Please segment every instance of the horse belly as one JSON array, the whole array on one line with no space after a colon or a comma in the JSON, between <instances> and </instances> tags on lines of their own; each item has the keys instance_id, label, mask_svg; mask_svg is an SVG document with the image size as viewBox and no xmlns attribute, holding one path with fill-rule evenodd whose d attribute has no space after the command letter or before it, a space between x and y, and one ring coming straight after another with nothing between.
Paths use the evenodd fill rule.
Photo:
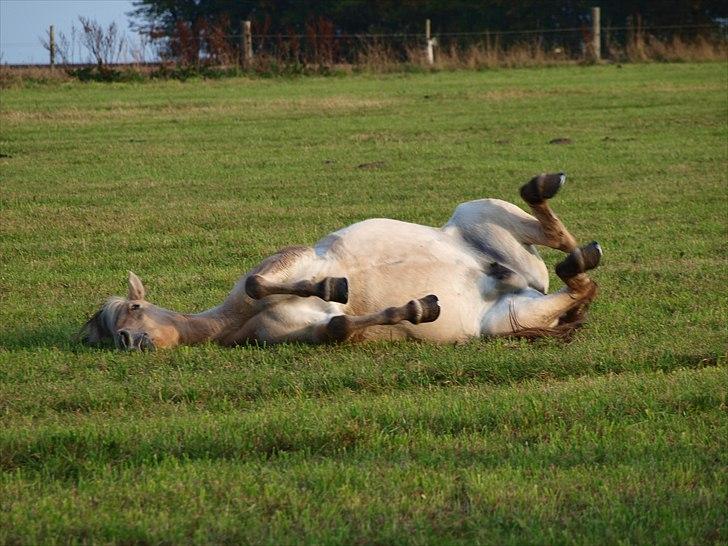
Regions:
<instances>
[{"instance_id":1,"label":"horse belly","mask_svg":"<svg viewBox=\"0 0 728 546\"><path fill-rule=\"evenodd\" d=\"M391 220L369 220L337 232L316 246L317 253L323 252L335 265L331 275L348 277L349 283L349 301L346 307L347 314L360 315L377 312L388 307L401 305L410 300L433 294L438 297L441 313L437 320L431 323L414 325L407 322L394 326L370 328L366 331L366 339L384 339L411 338L444 343L462 341L480 334L480 322L483 310L483 299L479 287L483 272L478 261L464 248L439 229Z\"/></svg>"}]
</instances>

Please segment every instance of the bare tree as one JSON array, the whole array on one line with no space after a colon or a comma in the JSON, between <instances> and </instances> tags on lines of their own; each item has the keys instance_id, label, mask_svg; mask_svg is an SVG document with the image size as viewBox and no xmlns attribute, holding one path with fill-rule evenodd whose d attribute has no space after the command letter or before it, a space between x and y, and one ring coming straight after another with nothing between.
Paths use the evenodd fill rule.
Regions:
<instances>
[{"instance_id":1,"label":"bare tree","mask_svg":"<svg viewBox=\"0 0 728 546\"><path fill-rule=\"evenodd\" d=\"M147 52L149 44L149 39L141 34L136 41L129 40L127 45L129 53L134 63L139 64L144 64L147 60Z\"/></svg>"},{"instance_id":2,"label":"bare tree","mask_svg":"<svg viewBox=\"0 0 728 546\"><path fill-rule=\"evenodd\" d=\"M55 54L62 65L72 64L75 59L75 55L78 39L78 33L76 27L72 25L70 35L67 35L61 31L56 34L55 41ZM50 30L46 30L46 36L40 38L41 45L49 52L51 48L50 39Z\"/></svg>"},{"instance_id":3,"label":"bare tree","mask_svg":"<svg viewBox=\"0 0 728 546\"><path fill-rule=\"evenodd\" d=\"M119 59L124 51L126 39L122 31L121 32L115 22L110 23L106 29L96 21L79 15L79 19L82 29L82 33L80 37L81 43L95 61L99 68L118 62Z\"/></svg>"}]
</instances>

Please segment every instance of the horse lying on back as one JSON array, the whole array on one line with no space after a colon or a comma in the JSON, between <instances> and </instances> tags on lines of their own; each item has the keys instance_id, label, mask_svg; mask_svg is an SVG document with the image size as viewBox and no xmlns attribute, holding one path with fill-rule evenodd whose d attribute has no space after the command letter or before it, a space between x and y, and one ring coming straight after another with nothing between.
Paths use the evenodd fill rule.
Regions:
<instances>
[{"instance_id":1,"label":"horse lying on back","mask_svg":"<svg viewBox=\"0 0 728 546\"><path fill-rule=\"evenodd\" d=\"M326 236L312 247L289 247L270 257L241 278L223 304L198 314L183 314L160 308L146 301L143 282L130 271L128 298L110 298L82 329L84 342L93 344L112 339L118 349L138 350L214 341L221 344L300 342L319 343L407 338L444 343L458 342L481 336L512 335L533 337L543 335L567 336L583 322L587 306L596 296L596 285L585 273L598 265L603 251L596 242L579 248L575 240L547 204L565 182L564 174L538 175L521 188L521 196L530 206L533 216L510 203L490 198L460 204L442 229L385 219L367 219ZM548 271L534 244L564 251L568 256L555 268L565 287L548 295Z\"/></svg>"}]
</instances>

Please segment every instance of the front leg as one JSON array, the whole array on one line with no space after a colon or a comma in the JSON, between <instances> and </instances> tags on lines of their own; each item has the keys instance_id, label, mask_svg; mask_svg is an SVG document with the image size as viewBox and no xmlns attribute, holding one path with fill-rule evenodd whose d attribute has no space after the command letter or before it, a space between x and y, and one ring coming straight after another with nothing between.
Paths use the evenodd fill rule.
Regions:
<instances>
[{"instance_id":1,"label":"front leg","mask_svg":"<svg viewBox=\"0 0 728 546\"><path fill-rule=\"evenodd\" d=\"M244 287L247 295L256 300L277 294L295 295L301 297L309 297L314 296L326 301L341 303L348 303L348 282L346 278L334 277L326 277L318 281L313 280L322 266L312 247L290 247L280 251L275 255L265 260L259 267L252 271L246 280Z\"/></svg>"},{"instance_id":2,"label":"front leg","mask_svg":"<svg viewBox=\"0 0 728 546\"><path fill-rule=\"evenodd\" d=\"M302 297L309 297L314 296L328 302L347 303L348 299L348 283L347 278L327 277L318 282L304 280L291 283L279 283L271 281L260 275L250 275L246 281L245 286L246 293L253 299L261 299L270 295L279 294L287 294Z\"/></svg>"}]
</instances>

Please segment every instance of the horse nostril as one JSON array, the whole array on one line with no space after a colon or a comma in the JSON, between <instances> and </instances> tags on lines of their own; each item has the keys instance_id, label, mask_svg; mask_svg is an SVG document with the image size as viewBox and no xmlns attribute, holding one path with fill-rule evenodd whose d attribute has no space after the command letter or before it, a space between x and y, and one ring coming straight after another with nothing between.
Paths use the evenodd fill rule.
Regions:
<instances>
[{"instance_id":1,"label":"horse nostril","mask_svg":"<svg viewBox=\"0 0 728 546\"><path fill-rule=\"evenodd\" d=\"M155 346L151 339L147 333L143 333L140 339L140 343L139 345L141 350L155 350Z\"/></svg>"},{"instance_id":2,"label":"horse nostril","mask_svg":"<svg viewBox=\"0 0 728 546\"><path fill-rule=\"evenodd\" d=\"M132 348L132 337L130 333L126 330L120 330L116 333L118 333L120 348L124 349L128 349Z\"/></svg>"}]
</instances>

